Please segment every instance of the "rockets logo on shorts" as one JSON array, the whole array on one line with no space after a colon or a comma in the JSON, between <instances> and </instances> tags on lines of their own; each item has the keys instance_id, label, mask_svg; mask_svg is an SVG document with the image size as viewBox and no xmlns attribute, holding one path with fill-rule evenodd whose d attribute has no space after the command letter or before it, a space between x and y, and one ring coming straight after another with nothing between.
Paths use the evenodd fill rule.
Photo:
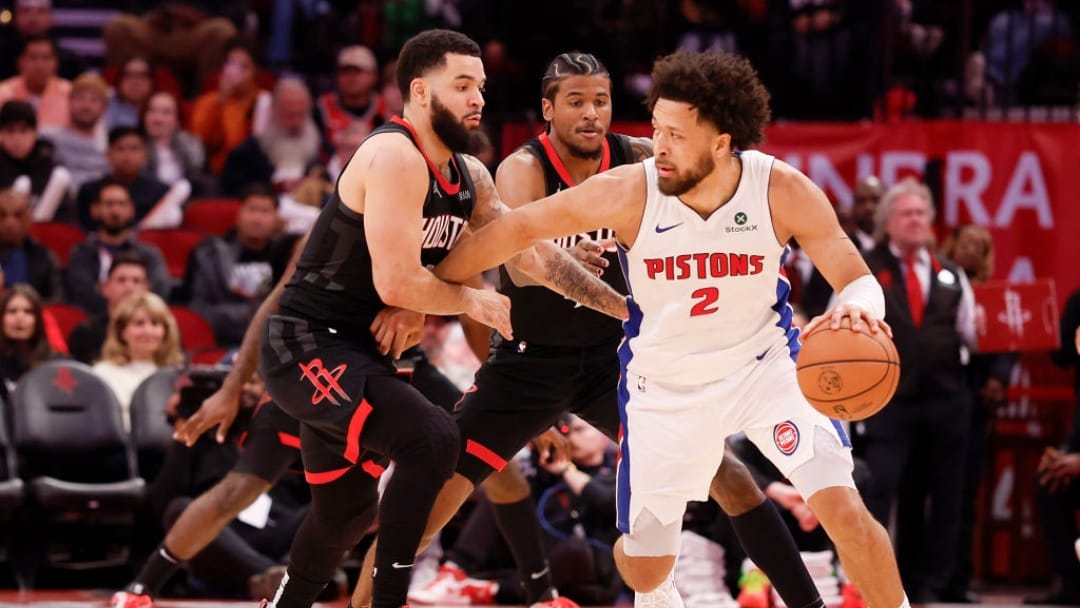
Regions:
<instances>
[{"instance_id":1,"label":"rockets logo on shorts","mask_svg":"<svg viewBox=\"0 0 1080 608\"><path fill-rule=\"evenodd\" d=\"M798 447L800 439L800 434L798 428L790 421L786 421L775 425L773 432L774 443L779 451L786 456L792 455Z\"/></svg>"}]
</instances>

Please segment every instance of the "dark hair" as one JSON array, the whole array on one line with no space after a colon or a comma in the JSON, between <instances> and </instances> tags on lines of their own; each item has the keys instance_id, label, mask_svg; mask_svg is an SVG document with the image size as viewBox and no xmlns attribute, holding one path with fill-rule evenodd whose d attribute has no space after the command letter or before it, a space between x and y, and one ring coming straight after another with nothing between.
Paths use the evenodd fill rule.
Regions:
<instances>
[{"instance_id":1,"label":"dark hair","mask_svg":"<svg viewBox=\"0 0 1080 608\"><path fill-rule=\"evenodd\" d=\"M95 203L100 202L102 194L106 188L115 186L121 188L128 194L128 198L134 204L133 200L131 197L129 187L125 184L110 175L107 175L102 178L98 184L97 193Z\"/></svg>"},{"instance_id":2,"label":"dark hair","mask_svg":"<svg viewBox=\"0 0 1080 608\"><path fill-rule=\"evenodd\" d=\"M711 122L719 131L731 135L731 148L746 149L764 140L764 129L770 119L769 95L749 61L739 56L714 51L694 53L681 50L655 60L652 71L652 87L645 101L646 107L652 112L658 99L688 103L699 111L699 120Z\"/></svg>"},{"instance_id":3,"label":"dark hair","mask_svg":"<svg viewBox=\"0 0 1080 608\"><path fill-rule=\"evenodd\" d=\"M37 125L36 113L32 105L28 102L17 100L9 100L0 107L0 128L21 124L29 126L32 129L36 129Z\"/></svg>"},{"instance_id":4,"label":"dark hair","mask_svg":"<svg viewBox=\"0 0 1080 608\"><path fill-rule=\"evenodd\" d=\"M256 197L267 198L273 201L274 209L278 209L280 205L280 201L276 192L267 184L259 182L253 182L245 187L242 192L241 200L245 202L252 197Z\"/></svg>"},{"instance_id":5,"label":"dark hair","mask_svg":"<svg viewBox=\"0 0 1080 608\"><path fill-rule=\"evenodd\" d=\"M422 32L411 38L405 43L398 56L396 70L397 82L405 103L409 102L411 80L423 76L431 70L446 66L446 54L457 54L476 57L481 57L481 51L479 45L466 35L454 31L442 29L433 29Z\"/></svg>"},{"instance_id":6,"label":"dark hair","mask_svg":"<svg viewBox=\"0 0 1080 608\"><path fill-rule=\"evenodd\" d=\"M574 50L570 52L561 54L556 57L548 64L541 82L541 93L543 98L553 101L558 92L558 85L563 79L574 76L605 76L611 79L607 67L593 55Z\"/></svg>"},{"instance_id":7,"label":"dark hair","mask_svg":"<svg viewBox=\"0 0 1080 608\"><path fill-rule=\"evenodd\" d=\"M128 136L136 136L145 144L147 138L145 133L140 126L116 126L109 130L108 135L108 146L112 146L121 139Z\"/></svg>"},{"instance_id":8,"label":"dark hair","mask_svg":"<svg viewBox=\"0 0 1080 608\"><path fill-rule=\"evenodd\" d=\"M257 68L259 58L253 45L249 43L241 36L235 36L227 41L222 49L220 59L223 65L233 50L241 50L247 54Z\"/></svg>"},{"instance_id":9,"label":"dark hair","mask_svg":"<svg viewBox=\"0 0 1080 608\"><path fill-rule=\"evenodd\" d=\"M52 39L49 35L42 33L24 37L18 47L16 57L22 56L26 51L30 45L43 42L49 44L54 55L58 55L58 47L56 41Z\"/></svg>"},{"instance_id":10,"label":"dark hair","mask_svg":"<svg viewBox=\"0 0 1080 608\"><path fill-rule=\"evenodd\" d=\"M0 328L0 359L4 360L8 369L24 367L23 372L50 359L54 353L46 335L44 323L42 301L36 290L28 284L16 284L7 290L0 299L0 315L4 314L11 300L20 295L26 298L30 303L35 321L34 330L27 344L24 345L10 340Z\"/></svg>"},{"instance_id":11,"label":"dark hair","mask_svg":"<svg viewBox=\"0 0 1080 608\"><path fill-rule=\"evenodd\" d=\"M135 251L123 251L118 253L113 257L107 273L107 278L111 278L115 271L124 266L137 266L141 268L149 275L149 271L146 261L140 254Z\"/></svg>"}]
</instances>

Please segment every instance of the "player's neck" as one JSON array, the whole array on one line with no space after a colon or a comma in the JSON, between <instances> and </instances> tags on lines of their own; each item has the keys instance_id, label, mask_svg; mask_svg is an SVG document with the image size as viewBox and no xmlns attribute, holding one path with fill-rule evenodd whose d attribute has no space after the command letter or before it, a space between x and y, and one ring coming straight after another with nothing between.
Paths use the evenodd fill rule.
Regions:
<instances>
[{"instance_id":1,"label":"player's neck","mask_svg":"<svg viewBox=\"0 0 1080 608\"><path fill-rule=\"evenodd\" d=\"M693 188L679 197L681 201L706 219L714 212L728 202L736 194L742 175L742 164L737 156L732 155L727 162L718 162L714 170Z\"/></svg>"},{"instance_id":2,"label":"player's neck","mask_svg":"<svg viewBox=\"0 0 1080 608\"><path fill-rule=\"evenodd\" d=\"M549 133L548 138L569 175L573 179L575 184L580 183L599 172L602 160L602 154L594 158L585 158L574 154L568 146L552 133Z\"/></svg>"},{"instance_id":3,"label":"player's neck","mask_svg":"<svg viewBox=\"0 0 1080 608\"><path fill-rule=\"evenodd\" d=\"M451 158L452 153L448 146L436 135L431 125L430 118L420 112L410 112L410 107L405 107L402 116L413 128L419 146L427 157L445 174Z\"/></svg>"}]
</instances>

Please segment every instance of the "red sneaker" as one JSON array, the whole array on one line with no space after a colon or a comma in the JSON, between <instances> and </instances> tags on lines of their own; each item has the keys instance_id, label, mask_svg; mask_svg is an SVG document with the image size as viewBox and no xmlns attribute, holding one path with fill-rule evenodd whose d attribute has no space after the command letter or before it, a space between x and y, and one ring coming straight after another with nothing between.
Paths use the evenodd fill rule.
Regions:
<instances>
[{"instance_id":1,"label":"red sneaker","mask_svg":"<svg viewBox=\"0 0 1080 608\"><path fill-rule=\"evenodd\" d=\"M113 594L109 604L109 608L152 608L154 604L152 598L148 595L139 595L124 591L120 591Z\"/></svg>"},{"instance_id":2,"label":"red sneaker","mask_svg":"<svg viewBox=\"0 0 1080 608\"><path fill-rule=\"evenodd\" d=\"M740 592L737 598L737 602L740 608L771 608L771 585L769 580L761 570L755 568L742 576L739 581Z\"/></svg>"},{"instance_id":3,"label":"red sneaker","mask_svg":"<svg viewBox=\"0 0 1080 608\"><path fill-rule=\"evenodd\" d=\"M530 605L529 608L581 608L576 602L566 597L558 596L552 600L541 602L537 602Z\"/></svg>"},{"instance_id":4,"label":"red sneaker","mask_svg":"<svg viewBox=\"0 0 1080 608\"><path fill-rule=\"evenodd\" d=\"M844 583L841 589L842 603L840 608L867 608L867 603L857 588L853 583Z\"/></svg>"}]
</instances>

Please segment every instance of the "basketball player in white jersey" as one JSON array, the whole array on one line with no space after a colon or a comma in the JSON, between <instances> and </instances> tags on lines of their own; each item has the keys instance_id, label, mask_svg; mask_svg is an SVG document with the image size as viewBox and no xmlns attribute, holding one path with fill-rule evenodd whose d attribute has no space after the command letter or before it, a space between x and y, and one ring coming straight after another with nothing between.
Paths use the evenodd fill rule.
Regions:
<instances>
[{"instance_id":1,"label":"basketball player in white jersey","mask_svg":"<svg viewBox=\"0 0 1080 608\"><path fill-rule=\"evenodd\" d=\"M649 103L653 117L655 158L614 168L575 187L507 213L453 250L436 271L445 280L462 280L498 263L537 241L609 227L615 231L630 293L630 314L620 352L623 371L619 393L623 430L619 476L618 526L623 533L614 550L621 575L648 606L679 606L671 579L686 501L706 499L710 480L723 456L725 436L744 431L803 495L834 542L845 569L873 608L907 606L888 536L866 509L853 484L850 445L840 426L811 408L797 386L794 359L799 347L798 331L791 326L790 287L781 270L790 240L795 238L839 295L837 307L812 322L807 331L824 322L839 331L842 318L849 317L853 328L885 332L883 292L840 225L827 198L807 177L774 157L746 149L761 141L769 117L768 95L747 60L721 53L676 52L655 62Z\"/></svg>"}]
</instances>

